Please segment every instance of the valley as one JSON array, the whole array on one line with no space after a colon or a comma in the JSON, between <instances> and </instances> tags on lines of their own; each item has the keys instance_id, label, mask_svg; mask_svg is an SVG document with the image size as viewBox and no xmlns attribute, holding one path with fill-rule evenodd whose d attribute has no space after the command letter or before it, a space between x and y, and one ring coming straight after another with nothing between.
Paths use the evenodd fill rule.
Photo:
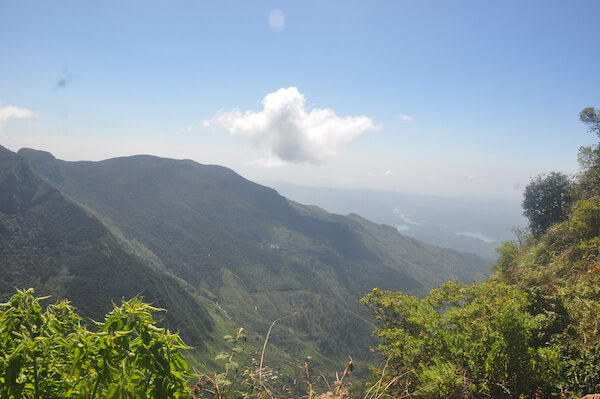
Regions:
<instances>
[{"instance_id":1,"label":"valley","mask_svg":"<svg viewBox=\"0 0 600 399\"><path fill-rule=\"evenodd\" d=\"M318 206L330 212L343 214L356 213L374 222L396 227L400 233L435 246L455 249L462 252L473 253L492 261L497 258L496 248L504 241L515 238L510 228L526 226L526 220L522 215L519 198L471 198L431 196L385 191L300 186L287 183L274 182L272 186L285 196L299 202Z\"/></svg>"},{"instance_id":2,"label":"valley","mask_svg":"<svg viewBox=\"0 0 600 399\"><path fill-rule=\"evenodd\" d=\"M402 235L393 227L375 224L357 215L342 216L288 200L274 190L246 180L227 168L142 155L95 162L64 162L45 152L25 148L16 154L2 148L2 176L3 198L1 243L5 261L2 297L6 300L15 286L36 288L40 293L70 298L86 317L97 317L111 307L110 302L139 295L169 311L164 324L181 332L186 342L196 348L197 364L210 365L221 336L241 325L253 334L257 346L272 321L296 311L297 315L279 322L272 334L273 356L289 356L299 360L310 356L317 367L333 369L348 356L360 361L372 358L369 347L374 346L373 327L358 300L373 288L403 290L420 296L442 282L456 278L468 282L484 280L491 263L477 256L431 246Z\"/></svg>"}]
</instances>

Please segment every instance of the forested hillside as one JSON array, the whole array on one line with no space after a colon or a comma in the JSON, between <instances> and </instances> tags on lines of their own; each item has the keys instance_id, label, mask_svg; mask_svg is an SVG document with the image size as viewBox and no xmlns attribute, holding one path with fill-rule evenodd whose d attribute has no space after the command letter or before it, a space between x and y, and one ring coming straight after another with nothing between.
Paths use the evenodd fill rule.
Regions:
<instances>
[{"instance_id":1,"label":"forested hillside","mask_svg":"<svg viewBox=\"0 0 600 399\"><path fill-rule=\"evenodd\" d=\"M459 278L466 282L483 279L490 266L479 257L429 246L403 236L391 227L375 225L355 215L344 217L290 202L272 189L252 183L226 168L148 156L136 156L97 162L63 162L44 152L25 149L16 154L2 148L2 219L3 283L1 295L6 299L18 288L35 287L38 292L72 300L84 315L97 318L111 308L111 302L141 294L144 299L168 310L164 325L181 332L187 343L195 347L202 367L208 367L221 344L221 336L240 325L246 328L252 346L258 349L272 321L294 313L276 325L270 340L272 359L304 359L310 355L315 365L331 370L351 356L360 362L373 357L368 348L375 344L371 322L358 299L375 286L420 294L448 279Z\"/></svg>"},{"instance_id":2,"label":"forested hillside","mask_svg":"<svg viewBox=\"0 0 600 399\"><path fill-rule=\"evenodd\" d=\"M181 326L182 333L195 332L210 341L213 324L216 309L220 309L230 321L247 325L256 341L258 332L274 340L277 356L267 356L267 364L280 356L306 356L307 361L296 376L262 365L266 347L253 353L260 356L260 368L255 358L239 358L244 328L226 338L231 348L216 355L212 371L187 389L182 378L189 375L187 363L178 354L184 345L167 331L151 326L150 308L135 299L110 313L97 332L82 330L77 317L61 302L44 313L29 292L20 292L2 307L2 324L18 326L24 332L9 337L11 329L0 330L4 350L16 341L25 343L3 354L0 364L6 371L5 390L11 398L22 391L47 392L70 389L64 382L79 370L72 385L83 398L95 386L111 395L139 391L144 398L150 396L151 381L160 381L167 397L184 397L190 387L192 397L317 396L311 381L312 354L322 357L320 365L330 366L353 349L359 356L368 346L369 323L351 301L367 285L378 286L361 300L372 313L385 361L382 368L373 367L374 379L366 392L365 398L574 398L600 389L600 145L580 148L581 174L572 177L556 172L534 178L526 188L522 207L530 225L498 249L500 257L487 281L468 285L457 280L472 277L477 258L439 250L402 237L391 227L375 225L355 215L344 217L290 202L266 188L254 185L224 169L209 167L208 172L222 177L208 180L182 179L194 194L182 189L178 168L203 168L195 163L143 157L107 161L98 168L92 163L73 164L57 161L47 153L22 151L41 174L90 208L88 212L35 175L21 156L2 151L2 249L7 259L3 282L37 285L43 291L74 296L91 315L96 311L77 287L106 295L126 295L125 288L139 287L175 310L168 323L191 321L204 327ZM324 397L349 397L343 380L355 369L351 359ZM201 255L184 255L172 261L162 251L196 239L192 252L202 249ZM580 117L600 138L600 111L585 108ZM80 351L65 349L76 336L93 343L85 352L89 363L82 363ZM158 356L147 351L165 347L164 365L137 372ZM417 296L437 275L444 283L424 297ZM188 301L195 317L181 316L181 301ZM92 270L77 267L77 260L92 258ZM43 361L39 374L21 365ZM281 323L280 329L264 329L270 318ZM57 360L46 353L55 353L65 362L52 374ZM106 362L120 362L122 372L113 366L100 373ZM452 269L451 264L460 258L467 268ZM405 291L385 290L389 285L398 285ZM50 352L35 350L43 341ZM169 244L161 246L157 229ZM265 375L274 380L285 375L280 381L267 384ZM126 213L117 204L131 204ZM213 318L203 318L203 306ZM167 359L179 359L166 369ZM116 343L108 356L103 350ZM62 258L63 268L52 267ZM95 287L90 281L102 282L102 288ZM177 187L177 196L167 201ZM79 335L66 334L75 328ZM188 266L185 259L197 259Z\"/></svg>"},{"instance_id":3,"label":"forested hillside","mask_svg":"<svg viewBox=\"0 0 600 399\"><path fill-rule=\"evenodd\" d=\"M142 292L146 300L171 310L165 317L172 329L181 330L187 340L194 345L202 347L211 336L214 323L202 305L176 278L152 269L141 259L127 252L112 233L97 219L33 173L23 158L0 147L0 263L0 296L4 301L14 294L15 288L35 287L39 294L51 294L59 298L68 298L76 304L84 316L99 319L112 308L111 301L118 301L122 298L132 298Z\"/></svg>"},{"instance_id":4,"label":"forested hillside","mask_svg":"<svg viewBox=\"0 0 600 399\"><path fill-rule=\"evenodd\" d=\"M391 396L498 398L573 398L600 391L600 145L580 148L579 160L583 169L579 175L570 177L558 172L535 177L524 191L523 210L529 221L528 231L517 231L517 238L499 247L500 257L492 275L484 284L465 285L450 281L421 299L399 292L375 290L363 300L380 324L378 331L384 342L380 348L390 361L385 374ZM587 107L579 117L600 139L600 111Z\"/></svg>"}]
</instances>

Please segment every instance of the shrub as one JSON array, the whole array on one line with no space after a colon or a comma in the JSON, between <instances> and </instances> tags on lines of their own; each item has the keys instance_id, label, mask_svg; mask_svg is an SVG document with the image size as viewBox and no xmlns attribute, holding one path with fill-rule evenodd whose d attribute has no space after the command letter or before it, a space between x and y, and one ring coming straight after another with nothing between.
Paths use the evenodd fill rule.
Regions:
<instances>
[{"instance_id":1,"label":"shrub","mask_svg":"<svg viewBox=\"0 0 600 399\"><path fill-rule=\"evenodd\" d=\"M124 302L107 315L104 322L96 322L97 331L91 331L81 324L81 319L67 301L61 301L43 310L40 301L47 298L35 298L33 288L25 291L19 291L6 303L0 305L0 397L9 399L16 398L154 398L181 398L189 396L185 381L191 376L181 351L187 348L179 336L156 326L152 314L161 310L142 302L138 297Z\"/></svg>"}]
</instances>

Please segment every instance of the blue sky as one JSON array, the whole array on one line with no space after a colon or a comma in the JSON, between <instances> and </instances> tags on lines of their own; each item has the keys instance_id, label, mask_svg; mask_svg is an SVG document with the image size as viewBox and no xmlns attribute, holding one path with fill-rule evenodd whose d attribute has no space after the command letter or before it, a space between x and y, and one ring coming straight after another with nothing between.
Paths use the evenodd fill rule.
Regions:
<instances>
[{"instance_id":1,"label":"blue sky","mask_svg":"<svg viewBox=\"0 0 600 399\"><path fill-rule=\"evenodd\" d=\"M49 151L59 158L69 160L93 160L144 153L228 166L249 179L263 183L282 181L307 185L363 188L443 195L518 198L531 176L553 170L575 173L577 148L597 141L576 118L584 106L600 107L600 2L596 1L269 1L26 1L0 0L0 143L13 151L25 146Z\"/></svg>"}]
</instances>

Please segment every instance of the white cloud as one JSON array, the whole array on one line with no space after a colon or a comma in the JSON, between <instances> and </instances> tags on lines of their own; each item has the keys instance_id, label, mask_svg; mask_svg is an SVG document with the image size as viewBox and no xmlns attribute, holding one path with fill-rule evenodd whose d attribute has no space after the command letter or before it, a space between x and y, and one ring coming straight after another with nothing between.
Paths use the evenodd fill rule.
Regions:
<instances>
[{"instance_id":1,"label":"white cloud","mask_svg":"<svg viewBox=\"0 0 600 399\"><path fill-rule=\"evenodd\" d=\"M368 131L379 129L368 116L359 116L339 117L330 109L318 109L306 110L305 97L294 87L280 89L265 96L262 102L264 109L258 112L248 111L243 113L238 110L227 112L221 111L210 121L204 121L203 126L217 125L227 129L232 135L249 137L257 145L265 149L267 159L256 161L256 164L274 166L279 160L298 163L309 162L318 164L335 155L347 144Z\"/></svg>"},{"instance_id":2,"label":"white cloud","mask_svg":"<svg viewBox=\"0 0 600 399\"><path fill-rule=\"evenodd\" d=\"M394 173L392 171L388 169L389 170L387 170L384 172L384 176L390 176Z\"/></svg>"},{"instance_id":3,"label":"white cloud","mask_svg":"<svg viewBox=\"0 0 600 399\"><path fill-rule=\"evenodd\" d=\"M35 118L37 118L38 114L27 109L9 105L7 106L0 106L0 134L3 134L4 127L9 119Z\"/></svg>"},{"instance_id":4,"label":"white cloud","mask_svg":"<svg viewBox=\"0 0 600 399\"><path fill-rule=\"evenodd\" d=\"M270 11L268 21L270 29L274 31L274 32L278 32L282 31L285 25L285 19L284 15L281 11L277 9L274 9Z\"/></svg>"},{"instance_id":5,"label":"white cloud","mask_svg":"<svg viewBox=\"0 0 600 399\"><path fill-rule=\"evenodd\" d=\"M410 116L404 114L400 114L399 116L398 114L398 118L403 121L410 121L414 119Z\"/></svg>"}]
</instances>

